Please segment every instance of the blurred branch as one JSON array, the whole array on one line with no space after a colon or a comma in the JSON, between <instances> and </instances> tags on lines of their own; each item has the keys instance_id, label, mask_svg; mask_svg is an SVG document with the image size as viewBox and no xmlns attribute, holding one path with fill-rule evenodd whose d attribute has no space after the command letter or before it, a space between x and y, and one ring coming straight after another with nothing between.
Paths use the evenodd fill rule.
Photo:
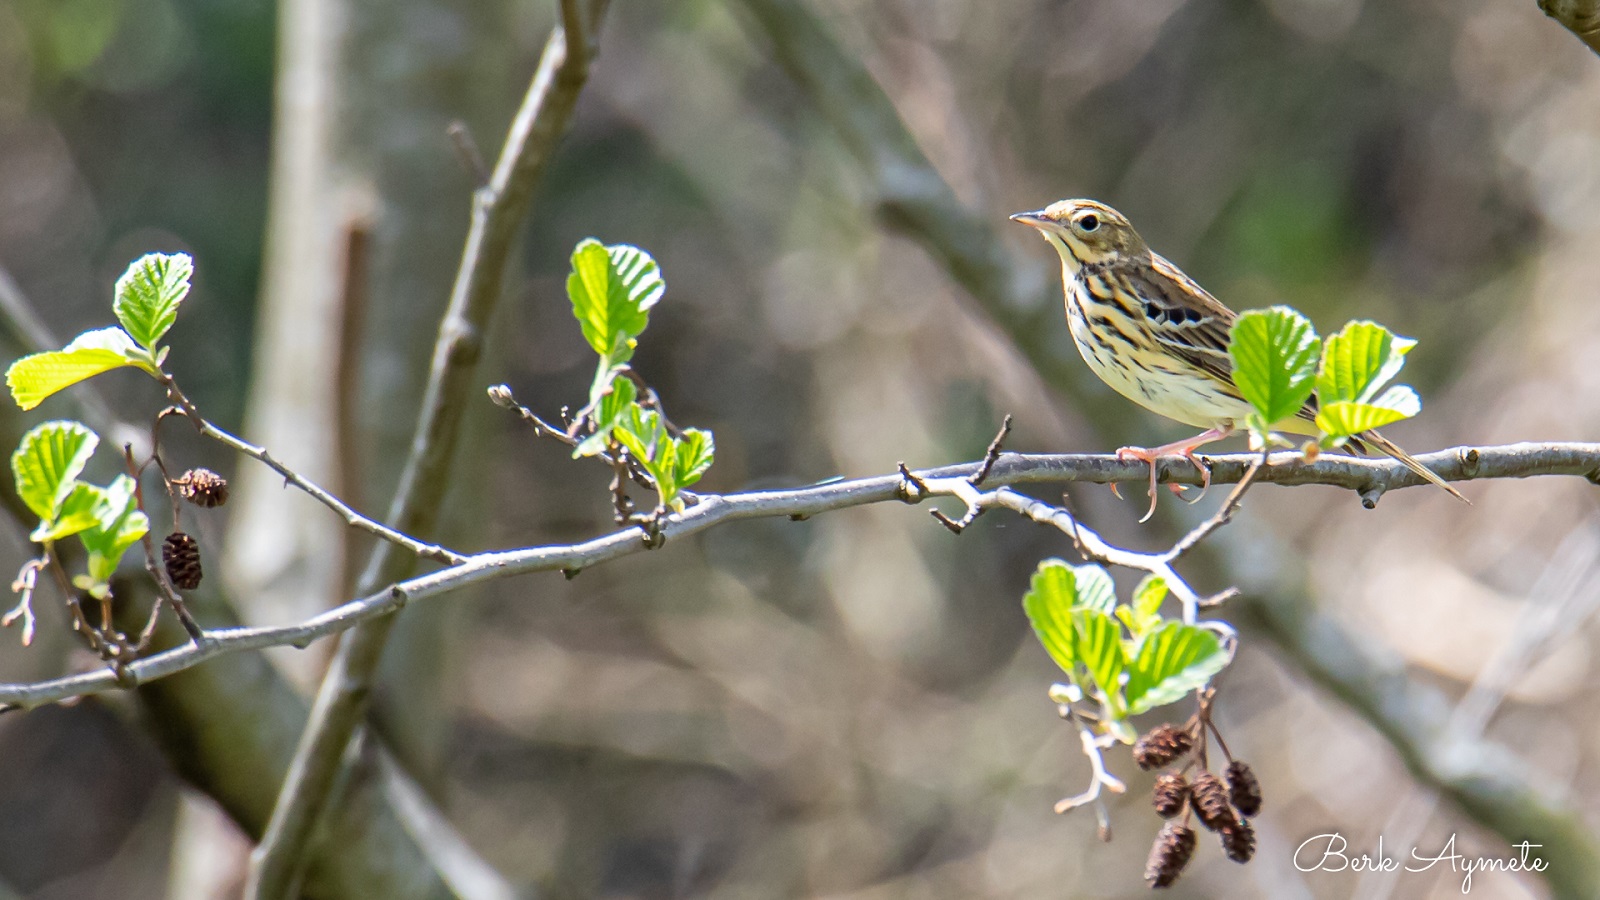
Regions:
<instances>
[{"instance_id":1,"label":"blurred branch","mask_svg":"<svg viewBox=\"0 0 1600 900\"><path fill-rule=\"evenodd\" d=\"M608 0L592 0L586 12L576 0L562 0L560 24L551 32L524 100L516 113L489 183L474 191L471 224L448 307L443 317L411 450L387 518L400 531L420 535L432 531L448 485L460 420L470 394L485 329L501 295L502 280L515 235L526 216L534 190L568 127L595 51L594 36ZM392 618L382 617L344 637L324 678L266 833L251 857L247 896L282 899L291 895L308 844L343 764L346 748L364 714L377 668L393 626ZM357 589L363 594L405 576L415 559L395 552L391 544L377 544ZM394 602L376 607L382 613L397 609L405 594L398 587L379 595Z\"/></svg>"},{"instance_id":2,"label":"blurred branch","mask_svg":"<svg viewBox=\"0 0 1600 900\"><path fill-rule=\"evenodd\" d=\"M1554 19L1568 29L1595 52L1600 54L1600 0L1539 0L1539 7L1548 16Z\"/></svg>"},{"instance_id":3,"label":"blurred branch","mask_svg":"<svg viewBox=\"0 0 1600 900\"><path fill-rule=\"evenodd\" d=\"M520 574L554 570L573 572L648 549L643 528L632 527L584 542L475 554L458 565L391 585L292 626L208 629L206 643L180 647L127 664L121 676L128 685L146 684L224 654L276 646L304 647L318 638L346 631L363 622L390 614L412 601L443 595L470 585ZM662 520L661 533L670 542L724 522L753 518L802 517L879 502L922 499L904 492L905 475L895 474L788 490L700 496L698 504ZM1445 478L1516 478L1544 475L1591 476L1600 469L1600 444L1551 443L1445 450L1416 457ZM997 486L1045 483L1144 483L1149 469L1143 462L1118 460L1114 454L1033 455L1004 453L994 462L984 483ZM1396 461L1323 457L1307 464L1294 452L1277 453L1254 475L1254 482L1288 485L1325 484L1360 490L1375 483L1394 489L1428 484ZM117 688L120 682L108 671L95 671L32 684L0 684L0 706L26 708ZM1261 458L1257 453L1209 456L1213 484L1238 484ZM1199 485L1202 471L1181 458L1160 461L1164 481ZM972 476L987 463L977 462L911 472L924 481ZM1477 467L1471 476L1461 473L1459 461L1476 454ZM1004 505L1024 506L1033 500L1013 493ZM1180 541L1163 559L1190 548L1190 541Z\"/></svg>"}]
</instances>

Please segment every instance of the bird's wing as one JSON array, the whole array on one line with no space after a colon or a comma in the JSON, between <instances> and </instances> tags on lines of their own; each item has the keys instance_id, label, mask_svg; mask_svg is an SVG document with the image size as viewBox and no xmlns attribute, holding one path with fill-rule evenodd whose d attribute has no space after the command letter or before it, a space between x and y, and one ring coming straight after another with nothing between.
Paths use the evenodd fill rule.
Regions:
<instances>
[{"instance_id":1,"label":"bird's wing","mask_svg":"<svg viewBox=\"0 0 1600 900\"><path fill-rule=\"evenodd\" d=\"M1143 311L1157 340L1171 352L1228 388L1232 389L1231 360L1227 353L1230 331L1238 316L1213 297L1172 263L1159 255L1151 253L1151 267L1130 267L1125 274L1136 283L1134 293L1143 300Z\"/></svg>"},{"instance_id":2,"label":"bird's wing","mask_svg":"<svg viewBox=\"0 0 1600 900\"><path fill-rule=\"evenodd\" d=\"M1143 276L1132 270L1129 276L1142 282L1136 292L1144 301L1144 312L1157 339L1173 353L1222 384L1229 393L1237 393L1232 378L1232 362L1227 351L1231 330L1238 316L1172 263L1158 254L1151 253L1151 266ZM1314 395L1298 411L1295 418L1308 423L1314 422L1317 409ZM1293 428L1292 422L1284 422L1277 426Z\"/></svg>"}]
</instances>

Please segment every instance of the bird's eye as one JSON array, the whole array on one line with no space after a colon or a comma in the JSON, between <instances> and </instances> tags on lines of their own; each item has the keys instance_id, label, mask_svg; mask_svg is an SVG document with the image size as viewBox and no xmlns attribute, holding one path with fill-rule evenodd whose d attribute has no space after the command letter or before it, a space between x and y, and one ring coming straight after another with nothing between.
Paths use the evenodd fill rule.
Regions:
<instances>
[{"instance_id":1,"label":"bird's eye","mask_svg":"<svg viewBox=\"0 0 1600 900\"><path fill-rule=\"evenodd\" d=\"M1085 232L1094 232L1100 227L1100 219L1095 214L1088 214L1078 218L1077 223L1081 230Z\"/></svg>"}]
</instances>

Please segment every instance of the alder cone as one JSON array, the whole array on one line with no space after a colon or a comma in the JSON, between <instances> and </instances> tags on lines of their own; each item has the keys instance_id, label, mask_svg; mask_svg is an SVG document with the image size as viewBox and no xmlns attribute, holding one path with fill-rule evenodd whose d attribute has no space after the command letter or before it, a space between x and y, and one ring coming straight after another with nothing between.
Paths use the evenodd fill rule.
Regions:
<instances>
[{"instance_id":1,"label":"alder cone","mask_svg":"<svg viewBox=\"0 0 1600 900\"><path fill-rule=\"evenodd\" d=\"M1253 828L1247 820L1241 818L1219 831L1222 844L1229 859L1242 864L1247 862L1252 858L1256 848L1256 839Z\"/></svg>"},{"instance_id":2,"label":"alder cone","mask_svg":"<svg viewBox=\"0 0 1600 900\"><path fill-rule=\"evenodd\" d=\"M228 498L228 485L226 479L213 471L203 468L195 468L189 470L173 482L182 497L189 502L205 508L213 508L225 504Z\"/></svg>"},{"instance_id":3,"label":"alder cone","mask_svg":"<svg viewBox=\"0 0 1600 900\"><path fill-rule=\"evenodd\" d=\"M1192 747L1192 738L1187 731L1181 730L1170 724L1163 724L1146 733L1135 743L1132 754L1140 768L1146 771L1164 766L1188 752Z\"/></svg>"},{"instance_id":4,"label":"alder cone","mask_svg":"<svg viewBox=\"0 0 1600 900\"><path fill-rule=\"evenodd\" d=\"M1232 804L1242 817L1253 817L1259 814L1263 802L1259 783L1248 763L1235 760L1226 769L1225 776Z\"/></svg>"},{"instance_id":5,"label":"alder cone","mask_svg":"<svg viewBox=\"0 0 1600 900\"><path fill-rule=\"evenodd\" d=\"M168 535L163 543L162 556L164 566L169 577L175 586L183 590L192 590L198 587L202 578L202 571L199 547L193 537L183 531L177 531Z\"/></svg>"},{"instance_id":6,"label":"alder cone","mask_svg":"<svg viewBox=\"0 0 1600 900\"><path fill-rule=\"evenodd\" d=\"M1165 773L1157 777L1153 790L1152 801L1155 809L1162 818L1171 818L1181 812L1189 794L1189 786L1186 780L1180 773Z\"/></svg>"},{"instance_id":7,"label":"alder cone","mask_svg":"<svg viewBox=\"0 0 1600 900\"><path fill-rule=\"evenodd\" d=\"M1238 822L1238 818L1229 802L1228 792L1221 779L1211 772L1206 771L1197 776L1191 786L1192 805L1202 824L1207 828L1214 831L1220 831Z\"/></svg>"},{"instance_id":8,"label":"alder cone","mask_svg":"<svg viewBox=\"0 0 1600 900\"><path fill-rule=\"evenodd\" d=\"M1154 843L1147 861L1145 877L1152 888L1165 888L1173 884L1192 856L1197 843L1195 831L1182 823L1169 821L1163 826Z\"/></svg>"}]
</instances>

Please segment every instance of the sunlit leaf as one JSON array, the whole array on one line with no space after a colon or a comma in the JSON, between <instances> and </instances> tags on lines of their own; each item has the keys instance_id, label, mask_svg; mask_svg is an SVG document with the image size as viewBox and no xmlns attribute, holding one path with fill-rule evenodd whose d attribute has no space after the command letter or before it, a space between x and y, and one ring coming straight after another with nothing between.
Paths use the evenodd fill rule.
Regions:
<instances>
[{"instance_id":1,"label":"sunlit leaf","mask_svg":"<svg viewBox=\"0 0 1600 900\"><path fill-rule=\"evenodd\" d=\"M42 520L29 536L30 540L39 543L58 540L93 527L98 521L99 508L104 500L104 491L99 487L82 482L73 482L70 490L57 509L52 517Z\"/></svg>"},{"instance_id":2,"label":"sunlit leaf","mask_svg":"<svg viewBox=\"0 0 1600 900\"><path fill-rule=\"evenodd\" d=\"M1417 343L1412 339L1397 337L1386 328L1371 321L1352 321L1327 339L1316 379L1316 386L1319 403L1326 404L1343 401L1369 403L1386 382L1394 377L1404 364L1404 357Z\"/></svg>"},{"instance_id":3,"label":"sunlit leaf","mask_svg":"<svg viewBox=\"0 0 1600 900\"><path fill-rule=\"evenodd\" d=\"M676 447L673 463L675 483L681 489L696 483L713 462L715 451L714 437L711 432L698 429L690 428L684 430L682 436L675 441Z\"/></svg>"},{"instance_id":4,"label":"sunlit leaf","mask_svg":"<svg viewBox=\"0 0 1600 900\"><path fill-rule=\"evenodd\" d=\"M61 350L33 354L17 360L7 369L6 380L15 401L23 410L32 409L54 393L95 375L121 366L144 365L145 356L121 328L111 326L82 334Z\"/></svg>"},{"instance_id":5,"label":"sunlit leaf","mask_svg":"<svg viewBox=\"0 0 1600 900\"><path fill-rule=\"evenodd\" d=\"M157 343L175 322L178 306L189 291L193 260L185 253L170 254L150 253L133 262L118 280L115 287L114 311L126 332L143 347L153 352Z\"/></svg>"},{"instance_id":6,"label":"sunlit leaf","mask_svg":"<svg viewBox=\"0 0 1600 900\"><path fill-rule=\"evenodd\" d=\"M84 425L69 421L50 421L38 425L24 435L12 457L12 467L18 494L27 506L43 521L53 521L61 504L73 490L75 480L98 444L99 437Z\"/></svg>"},{"instance_id":7,"label":"sunlit leaf","mask_svg":"<svg viewBox=\"0 0 1600 900\"><path fill-rule=\"evenodd\" d=\"M1310 321L1292 308L1277 306L1266 309L1247 311L1240 316L1232 329L1228 351L1233 363L1233 379L1241 394L1269 426L1294 416L1305 403L1314 388L1317 362L1317 337Z\"/></svg>"},{"instance_id":8,"label":"sunlit leaf","mask_svg":"<svg viewBox=\"0 0 1600 900\"><path fill-rule=\"evenodd\" d=\"M1111 699L1120 695L1120 679L1126 668L1126 660L1121 640L1122 632L1117 623L1107 614L1097 609L1080 608L1073 611L1071 616L1075 630L1076 653L1114 710L1119 704Z\"/></svg>"},{"instance_id":9,"label":"sunlit leaf","mask_svg":"<svg viewBox=\"0 0 1600 900\"><path fill-rule=\"evenodd\" d=\"M1146 637L1132 662L1125 694L1130 714L1137 714L1177 700L1187 693L1203 686L1228 663L1228 654L1213 631L1178 622L1169 622Z\"/></svg>"},{"instance_id":10,"label":"sunlit leaf","mask_svg":"<svg viewBox=\"0 0 1600 900\"><path fill-rule=\"evenodd\" d=\"M1024 609L1036 635L1048 653L1066 673L1071 674L1077 661L1071 612L1076 596L1073 574L1070 567L1061 559L1046 559L1037 566L1023 600Z\"/></svg>"},{"instance_id":11,"label":"sunlit leaf","mask_svg":"<svg viewBox=\"0 0 1600 900\"><path fill-rule=\"evenodd\" d=\"M1146 575L1135 588L1131 604L1116 607L1116 615L1127 627L1136 642L1161 623L1160 607L1168 593L1168 588L1164 579L1156 575Z\"/></svg>"},{"instance_id":12,"label":"sunlit leaf","mask_svg":"<svg viewBox=\"0 0 1600 900\"><path fill-rule=\"evenodd\" d=\"M138 510L133 479L124 474L119 476L105 489L94 526L83 531L79 536L88 552L87 568L89 577L95 586L108 583L128 549L148 532L148 520L144 513Z\"/></svg>"},{"instance_id":13,"label":"sunlit leaf","mask_svg":"<svg viewBox=\"0 0 1600 900\"><path fill-rule=\"evenodd\" d=\"M1373 403L1338 401L1319 407L1316 425L1332 437L1343 437L1382 427L1417 415L1421 409L1420 397L1409 386L1397 385L1387 390Z\"/></svg>"},{"instance_id":14,"label":"sunlit leaf","mask_svg":"<svg viewBox=\"0 0 1600 900\"><path fill-rule=\"evenodd\" d=\"M644 251L628 245L606 246L591 238L580 243L572 255L572 267L567 286L574 313L588 342L605 363L613 365L631 359L636 339L648 324L648 311L662 296L665 287L656 262Z\"/></svg>"}]
</instances>

